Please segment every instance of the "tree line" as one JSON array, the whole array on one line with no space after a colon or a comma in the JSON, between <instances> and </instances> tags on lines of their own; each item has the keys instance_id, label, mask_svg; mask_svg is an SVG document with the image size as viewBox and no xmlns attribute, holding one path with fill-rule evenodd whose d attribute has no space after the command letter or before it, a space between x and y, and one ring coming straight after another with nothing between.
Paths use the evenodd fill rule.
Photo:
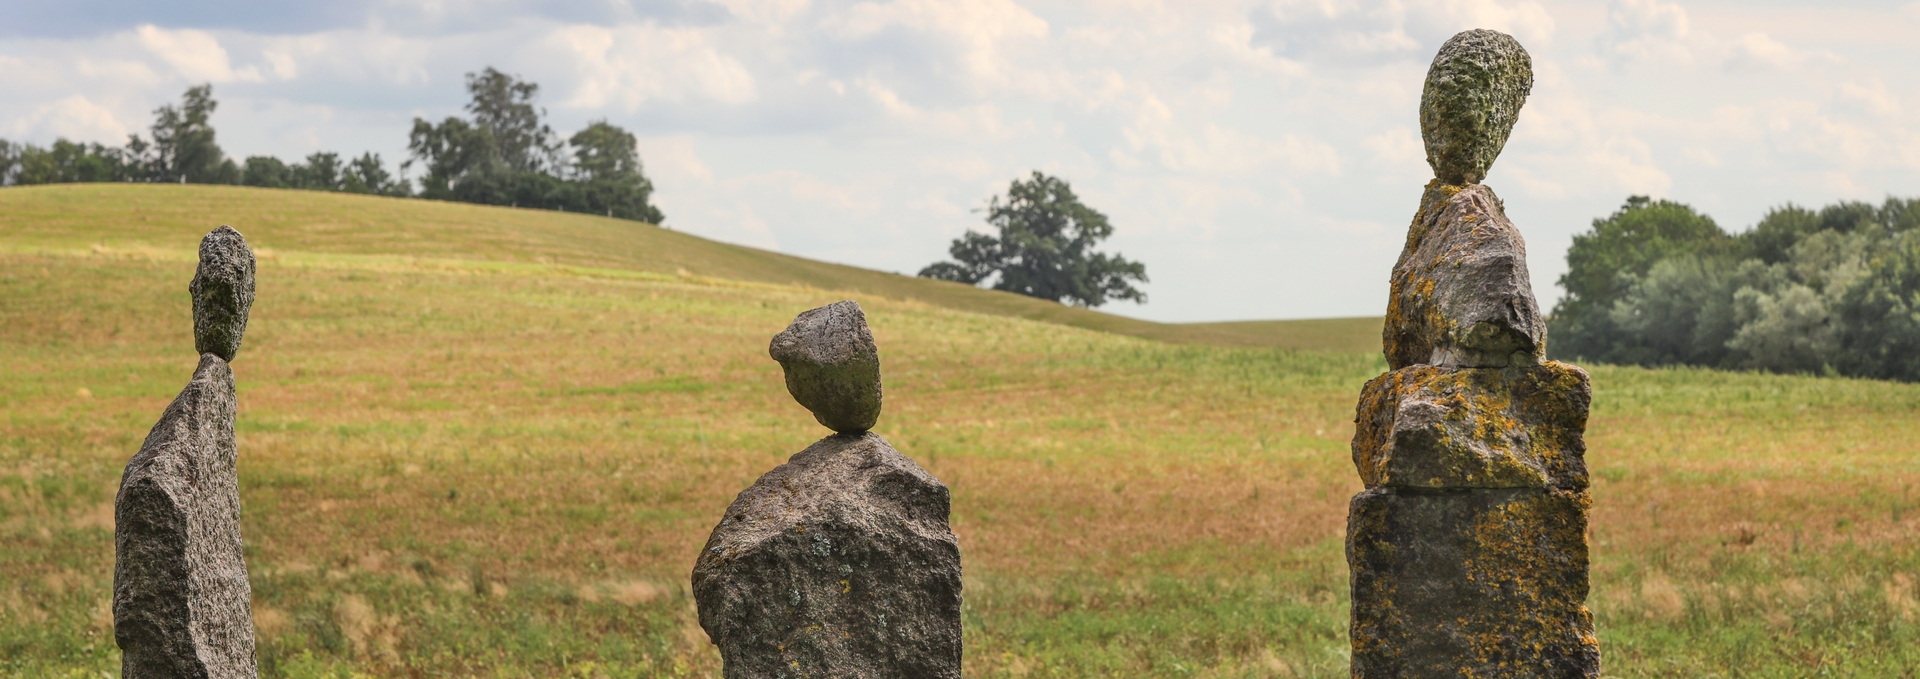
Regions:
<instances>
[{"instance_id":1,"label":"tree line","mask_svg":"<svg viewBox=\"0 0 1920 679\"><path fill-rule=\"evenodd\" d=\"M223 184L410 197L588 213L661 224L665 217L651 201L653 186L644 173L634 135L601 119L563 140L543 121L546 111L535 104L539 86L489 68L466 76L469 118L451 116L437 124L416 117L408 136L410 158L399 165L403 177L390 174L378 153L349 157L321 151L291 163L271 156L251 156L237 163L220 149L209 119L218 106L209 84L188 88L179 103L156 108L148 139L135 134L121 147L59 139L47 147L0 140L0 186L86 182L123 182ZM417 162L425 169L418 188L403 174Z\"/></svg>"},{"instance_id":2,"label":"tree line","mask_svg":"<svg viewBox=\"0 0 1920 679\"><path fill-rule=\"evenodd\" d=\"M1749 232L1728 234L1709 217L1684 204L1634 195L1613 215L1594 220L1591 230L1576 236L1567 256L1569 269L1559 282L1567 292L1549 317L1550 351L1558 357L1643 366L1680 365L1920 381L1920 199L1889 198L1881 205L1844 201L1815 210L1789 204L1769 211Z\"/></svg>"}]
</instances>

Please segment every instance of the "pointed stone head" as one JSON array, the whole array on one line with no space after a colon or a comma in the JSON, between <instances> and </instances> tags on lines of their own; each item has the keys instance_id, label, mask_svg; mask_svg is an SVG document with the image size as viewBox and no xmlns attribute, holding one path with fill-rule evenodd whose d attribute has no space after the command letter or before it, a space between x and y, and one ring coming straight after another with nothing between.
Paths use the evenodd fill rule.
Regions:
<instances>
[{"instance_id":1,"label":"pointed stone head","mask_svg":"<svg viewBox=\"0 0 1920 679\"><path fill-rule=\"evenodd\" d=\"M233 361L241 345L251 305L255 297L255 258L240 232L224 224L204 237L199 250L200 262L195 276L189 286L192 299L196 350L203 354L211 353L228 362Z\"/></svg>"},{"instance_id":2,"label":"pointed stone head","mask_svg":"<svg viewBox=\"0 0 1920 679\"><path fill-rule=\"evenodd\" d=\"M877 348L860 306L849 300L803 312L785 330L774 337L770 346L770 356L781 364L789 393L802 405L811 411L820 424L841 433L857 433L871 429L881 412L882 391Z\"/></svg>"},{"instance_id":3,"label":"pointed stone head","mask_svg":"<svg viewBox=\"0 0 1920 679\"><path fill-rule=\"evenodd\" d=\"M1421 131L1429 164L1443 184L1463 186L1480 183L1503 148L1533 84L1530 56L1513 37L1496 31L1477 29L1457 34L1442 46L1429 69L1423 92L1420 111Z\"/></svg>"}]
</instances>

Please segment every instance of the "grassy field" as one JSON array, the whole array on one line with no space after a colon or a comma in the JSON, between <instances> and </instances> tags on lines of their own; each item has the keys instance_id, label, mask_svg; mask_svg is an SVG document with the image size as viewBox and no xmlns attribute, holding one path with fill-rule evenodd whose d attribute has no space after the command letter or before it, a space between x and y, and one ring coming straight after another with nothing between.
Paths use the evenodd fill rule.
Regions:
<instances>
[{"instance_id":1,"label":"grassy field","mask_svg":"<svg viewBox=\"0 0 1920 679\"><path fill-rule=\"evenodd\" d=\"M11 188L0 192L0 230L10 251L36 251L99 247L128 250L177 249L179 238L209 230L208 222L230 223L243 230L252 245L296 259L310 253L366 255L368 261L436 260L504 266L579 267L768 283L917 300L947 308L1023 318L1177 343L1344 351L1378 344L1380 318L1315 320L1304 326L1288 322L1160 324L957 284L822 262L713 241L635 222L575 214L321 192L194 185L75 184Z\"/></svg>"},{"instance_id":2,"label":"grassy field","mask_svg":"<svg viewBox=\"0 0 1920 679\"><path fill-rule=\"evenodd\" d=\"M118 674L110 614L112 498L122 466L195 365L186 293L199 233L232 222L262 250L259 299L238 361L242 494L263 674L269 677L717 677L718 659L696 626L686 584L695 553L730 498L758 475L826 433L786 395L765 343L799 311L850 296L866 307L882 351L888 401L878 431L954 489L953 525L965 554L967 671L971 677L1345 677L1346 499L1359 488L1346 446L1359 385L1385 368L1378 354L1172 344L942 304L909 293L771 284L554 255L544 262L482 237L464 251L459 220L524 221L531 242L545 213L420 203L459 213L416 228L400 200L351 227L392 241L327 236L325 195L255 192L219 198L242 207L128 206L167 186L0 190L0 372L0 677L94 677ZM1595 471L1593 598L1609 677L1913 677L1920 650L1920 385L1718 372L1597 367L1588 459ZM294 199L314 201L275 227L264 221ZM147 211L169 216L162 226L127 226ZM608 243L631 224L603 220ZM118 204L86 207L84 188Z\"/></svg>"}]
</instances>

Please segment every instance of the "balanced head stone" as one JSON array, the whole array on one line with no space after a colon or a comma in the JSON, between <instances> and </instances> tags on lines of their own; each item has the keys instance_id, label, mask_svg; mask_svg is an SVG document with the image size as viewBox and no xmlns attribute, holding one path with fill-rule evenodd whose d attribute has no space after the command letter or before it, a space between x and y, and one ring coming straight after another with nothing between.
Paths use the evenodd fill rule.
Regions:
<instances>
[{"instance_id":1,"label":"balanced head stone","mask_svg":"<svg viewBox=\"0 0 1920 679\"><path fill-rule=\"evenodd\" d=\"M848 300L803 312L785 330L774 337L769 348L770 356L781 364L789 393L802 405L811 411L820 424L840 433L856 433L868 430L876 423L882 407L882 389L877 348L861 308L856 302Z\"/></svg>"},{"instance_id":2,"label":"balanced head stone","mask_svg":"<svg viewBox=\"0 0 1920 679\"><path fill-rule=\"evenodd\" d=\"M1533 83L1530 57L1518 41L1508 35L1487 29L1476 29L1457 34L1442 46L1430 67L1423 91L1420 110L1421 129L1428 161L1438 179L1449 185L1470 185L1481 181L1503 148Z\"/></svg>"},{"instance_id":3,"label":"balanced head stone","mask_svg":"<svg viewBox=\"0 0 1920 679\"><path fill-rule=\"evenodd\" d=\"M950 493L944 485L873 432L838 434L822 439L758 479L731 503L699 555L690 578L700 623L721 654L727 679L826 677L853 679L960 679L962 651L961 560L957 538L949 529Z\"/></svg>"},{"instance_id":4,"label":"balanced head stone","mask_svg":"<svg viewBox=\"0 0 1920 679\"><path fill-rule=\"evenodd\" d=\"M203 354L211 353L231 363L241 345L255 291L255 258L241 233L229 226L224 225L204 236L199 250L200 262L195 276L189 286L192 299L196 350Z\"/></svg>"}]
</instances>

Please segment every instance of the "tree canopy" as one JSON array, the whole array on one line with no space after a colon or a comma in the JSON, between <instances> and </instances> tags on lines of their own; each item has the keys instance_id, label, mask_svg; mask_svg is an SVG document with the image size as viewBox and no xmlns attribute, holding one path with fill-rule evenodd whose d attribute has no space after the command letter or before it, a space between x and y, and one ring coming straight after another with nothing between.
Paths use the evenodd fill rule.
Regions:
<instances>
[{"instance_id":1,"label":"tree canopy","mask_svg":"<svg viewBox=\"0 0 1920 679\"><path fill-rule=\"evenodd\" d=\"M1127 260L1118 255L1094 252L1093 247L1114 233L1106 216L1082 204L1066 181L1034 170L1028 180L1014 180L1005 196L991 197L987 210L987 222L999 231L998 238L972 231L952 242L949 251L954 260L937 262L922 269L918 276L977 285L992 279L990 288L1094 308L1113 300L1146 301L1146 295L1131 284L1148 282L1144 264Z\"/></svg>"},{"instance_id":2,"label":"tree canopy","mask_svg":"<svg viewBox=\"0 0 1920 679\"><path fill-rule=\"evenodd\" d=\"M302 189L405 197L414 195L414 186L403 174L417 161L427 172L420 180L422 197L596 214L661 224L665 217L650 201L654 187L643 171L635 136L605 120L595 121L563 142L544 121L545 111L536 105L539 86L489 67L466 77L469 119L448 117L438 125L416 118L408 135L411 159L400 164L401 177L389 172L379 155L369 152L356 157L322 150L294 163L263 155L250 156L241 164L226 156L216 142L211 117L219 105L209 84L190 87L179 102L155 109L150 140L131 135L123 148L59 139L48 148L0 140L0 185L106 181L235 184L271 188Z\"/></svg>"},{"instance_id":3,"label":"tree canopy","mask_svg":"<svg viewBox=\"0 0 1920 679\"><path fill-rule=\"evenodd\" d=\"M1844 201L1816 211L1788 204L1771 210L1751 230L1731 236L1685 205L1635 196L1615 215L1595 221L1593 230L1577 236L1568 254L1569 273L1560 280L1568 292L1549 319L1554 356L1639 365L1690 365L1796 373L1826 373L1920 381L1920 253L1920 200L1887 199L1883 205Z\"/></svg>"},{"instance_id":4,"label":"tree canopy","mask_svg":"<svg viewBox=\"0 0 1920 679\"><path fill-rule=\"evenodd\" d=\"M409 136L410 164L420 161L427 171L422 180L422 197L486 204L552 209L599 214L660 224L665 216L650 201L653 185L643 174L635 136L604 120L594 122L562 143L543 120L545 111L534 104L539 86L489 68L467 75L466 84L472 101L465 108L474 118L449 117L437 124L416 117ZM570 144L573 150L571 161L565 151Z\"/></svg>"}]
</instances>

